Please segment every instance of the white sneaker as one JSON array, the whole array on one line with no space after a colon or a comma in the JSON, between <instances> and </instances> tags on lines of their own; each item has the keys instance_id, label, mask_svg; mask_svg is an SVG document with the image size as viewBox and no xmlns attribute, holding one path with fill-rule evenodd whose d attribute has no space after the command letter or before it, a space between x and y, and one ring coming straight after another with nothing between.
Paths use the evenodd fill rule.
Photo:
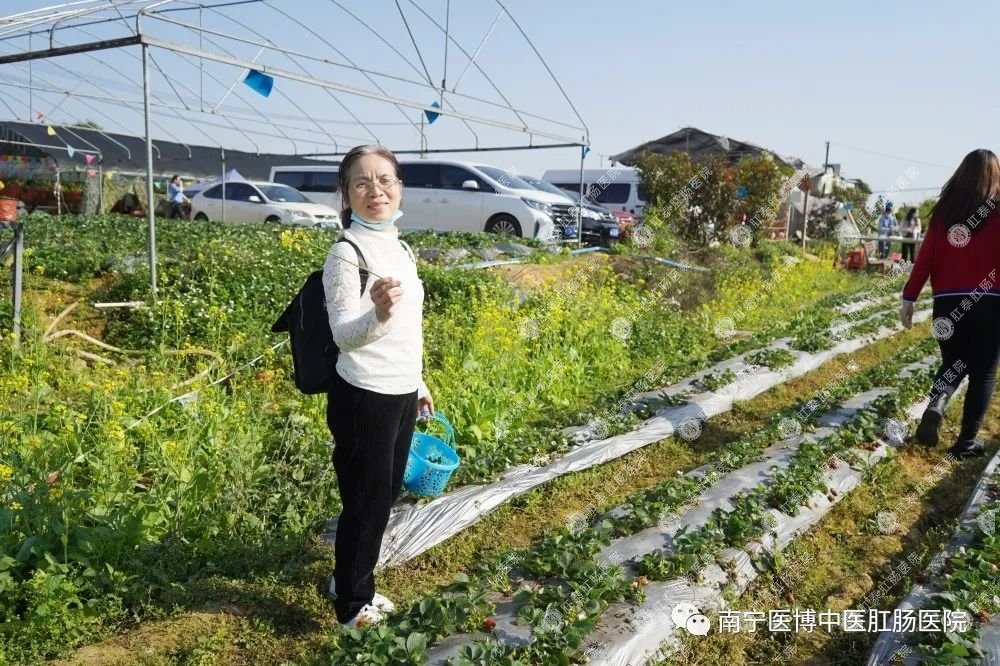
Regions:
<instances>
[{"instance_id":1,"label":"white sneaker","mask_svg":"<svg viewBox=\"0 0 1000 666\"><path fill-rule=\"evenodd\" d=\"M385 613L390 613L394 612L396 608L394 603L386 597L376 592L373 597L372 605L379 609ZM328 589L328 594L331 599L335 600L337 597L335 579L331 577Z\"/></svg>"},{"instance_id":2,"label":"white sneaker","mask_svg":"<svg viewBox=\"0 0 1000 666\"><path fill-rule=\"evenodd\" d=\"M380 623L384 618L384 612L372 605L365 605L356 615L346 622L341 623L341 626L347 628L355 628L361 626L366 626Z\"/></svg>"}]
</instances>

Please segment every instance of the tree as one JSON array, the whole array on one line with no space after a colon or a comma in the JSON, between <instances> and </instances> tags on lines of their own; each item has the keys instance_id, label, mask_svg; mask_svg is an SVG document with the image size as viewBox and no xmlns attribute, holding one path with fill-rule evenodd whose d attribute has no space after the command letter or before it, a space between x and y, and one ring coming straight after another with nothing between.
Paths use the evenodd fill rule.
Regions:
<instances>
[{"instance_id":1,"label":"tree","mask_svg":"<svg viewBox=\"0 0 1000 666\"><path fill-rule=\"evenodd\" d=\"M646 153L637 162L641 183L648 194L653 213L687 242L702 246L714 241L729 241L729 230L745 218L755 222L746 226L752 236L743 240L755 240L758 227L769 225L780 202L778 195L784 180L782 169L771 159L766 157L746 158L734 167L723 155L713 155L696 163L688 153L675 153L665 156Z\"/></svg>"}]
</instances>

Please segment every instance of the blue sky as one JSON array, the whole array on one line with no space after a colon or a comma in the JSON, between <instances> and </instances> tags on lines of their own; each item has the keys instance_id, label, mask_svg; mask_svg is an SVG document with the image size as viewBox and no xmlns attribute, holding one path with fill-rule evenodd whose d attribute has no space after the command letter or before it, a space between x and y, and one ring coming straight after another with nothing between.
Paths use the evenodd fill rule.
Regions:
<instances>
[{"instance_id":1,"label":"blue sky","mask_svg":"<svg viewBox=\"0 0 1000 666\"><path fill-rule=\"evenodd\" d=\"M609 164L601 158L689 125L757 143L822 165L825 140L831 140L830 161L843 163L844 175L866 179L876 190L887 188L911 166L919 170L911 188L938 188L969 149L992 146L999 94L993 84L996 25L1000 25L1000 2L915 3L902 1L817 3L775 1L756 3L631 0L593 2L506 0L506 5L547 61L590 129L592 148L586 166L594 169ZM228 32L243 30L230 21L237 19L277 43L336 61L333 45L366 67L416 78L422 69L392 0L341 1L371 24L404 55L391 53L327 0L276 1L315 31L313 36L264 8L241 7L213 25ZM502 20L477 60L518 108L573 122L575 117L510 21ZM325 120L350 120L335 97L368 122L403 122L421 115L279 79L276 86L283 93L265 100L239 86L226 103L262 114L295 117L300 109ZM104 53L100 60L114 71L104 72L96 60L62 59L85 79L79 90L108 84L119 95L133 99L140 93L137 61L132 54ZM56 95L38 95L34 110L52 109L53 122L94 116L109 129L141 132L141 115L114 105L61 103ZM238 67L211 65L214 81L202 81L190 64L169 53L154 54L169 79L188 87L188 102L196 90L209 90L202 102L212 107L240 73ZM474 49L493 21L498 6L490 0L452 0L452 32L467 49ZM578 150L484 153L472 158L527 173L579 166ZM162 111L153 134L198 143L216 140L245 149L245 137L200 120L195 128ZM410 5L403 3L432 80L443 75L443 37ZM471 146L472 134L456 119L442 118L427 130L430 146ZM416 129L386 125L374 133L391 147L416 148ZM473 71L464 78L459 92L497 99L486 80ZM477 128L482 145L523 143L525 136ZM243 127L263 150L290 151L286 140L258 135L258 124ZM411 99L433 99L427 91L401 83L389 91ZM448 57L449 83L454 82L466 61L453 46ZM9 14L51 3L8 0L0 12ZM41 64L34 72L66 86L71 77ZM420 6L443 22L445 0L420 0ZM369 86L363 79L331 68L323 77ZM28 114L24 91L14 91L12 105L18 118ZM278 54L265 53L259 62L291 69L294 65ZM253 45L228 43L233 52L249 60L258 50ZM153 90L164 97L172 94L163 76L154 72ZM0 66L0 80L22 80L23 72ZM366 140L371 136L346 125L335 125L342 134ZM912 190L896 200L918 200L936 192ZM166 25L155 28L165 38L180 38L180 30ZM478 113L486 107L464 104L462 108Z\"/></svg>"}]
</instances>

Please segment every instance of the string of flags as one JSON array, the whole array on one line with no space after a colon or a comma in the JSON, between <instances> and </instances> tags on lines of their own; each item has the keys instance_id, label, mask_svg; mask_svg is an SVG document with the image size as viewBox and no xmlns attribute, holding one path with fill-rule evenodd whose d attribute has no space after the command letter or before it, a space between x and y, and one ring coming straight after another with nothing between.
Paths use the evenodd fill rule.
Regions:
<instances>
[{"instance_id":1,"label":"string of flags","mask_svg":"<svg viewBox=\"0 0 1000 666\"><path fill-rule=\"evenodd\" d=\"M45 114L39 111L35 113L36 122L45 122L46 126L46 135L53 137L59 137L55 127L51 124L45 121ZM88 166L92 164L97 157L94 153L86 152L83 156L85 161ZM67 142L66 149L68 157L73 158L78 150ZM90 178L97 174L96 170L88 169L87 173Z\"/></svg>"}]
</instances>

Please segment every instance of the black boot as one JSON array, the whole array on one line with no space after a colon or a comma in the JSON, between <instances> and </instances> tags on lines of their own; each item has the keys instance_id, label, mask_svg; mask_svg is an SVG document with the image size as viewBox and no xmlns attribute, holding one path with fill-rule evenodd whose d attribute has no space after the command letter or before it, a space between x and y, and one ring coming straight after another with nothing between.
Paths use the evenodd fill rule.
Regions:
<instances>
[{"instance_id":1,"label":"black boot","mask_svg":"<svg viewBox=\"0 0 1000 666\"><path fill-rule=\"evenodd\" d=\"M949 455L959 459L975 457L985 454L985 445L980 440L974 439L970 439L964 440L960 439L948 452Z\"/></svg>"},{"instance_id":2,"label":"black boot","mask_svg":"<svg viewBox=\"0 0 1000 666\"><path fill-rule=\"evenodd\" d=\"M950 397L947 393L942 392L933 398L923 414L919 425L916 432L917 440L922 444L929 447L936 446L939 441L939 430L946 406Z\"/></svg>"}]
</instances>

